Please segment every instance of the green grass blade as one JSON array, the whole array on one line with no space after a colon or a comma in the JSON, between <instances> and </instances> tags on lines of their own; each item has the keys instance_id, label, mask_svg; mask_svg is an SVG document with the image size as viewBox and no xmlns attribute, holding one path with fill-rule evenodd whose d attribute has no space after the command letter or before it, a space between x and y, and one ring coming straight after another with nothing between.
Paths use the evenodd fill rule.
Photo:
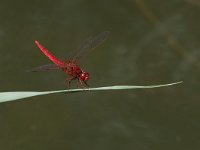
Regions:
<instances>
[{"instance_id":1,"label":"green grass blade","mask_svg":"<svg viewBox=\"0 0 200 150\"><path fill-rule=\"evenodd\" d=\"M158 85L142 86L138 86L124 85L114 86L100 87L94 88L76 89L63 90L51 91L45 91L41 92L31 91L24 91L6 92L0 92L0 102L5 102L10 101L17 100L30 97L44 95L57 93L61 93L65 92L69 93L74 92L91 91L96 91L113 90L122 90L139 89L155 88L169 86L181 83L183 82L181 81L179 82L178 82L167 84Z\"/></svg>"}]
</instances>

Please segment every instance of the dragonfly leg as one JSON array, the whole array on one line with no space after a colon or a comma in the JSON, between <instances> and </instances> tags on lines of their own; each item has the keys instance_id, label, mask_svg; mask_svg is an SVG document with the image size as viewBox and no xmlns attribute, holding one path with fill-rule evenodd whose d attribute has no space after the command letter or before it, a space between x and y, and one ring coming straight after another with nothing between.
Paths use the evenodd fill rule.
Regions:
<instances>
[{"instance_id":1,"label":"dragonfly leg","mask_svg":"<svg viewBox=\"0 0 200 150\"><path fill-rule=\"evenodd\" d=\"M78 88L80 84L80 88L89 88L89 86L86 82L79 79L78 80Z\"/></svg>"},{"instance_id":2,"label":"dragonfly leg","mask_svg":"<svg viewBox=\"0 0 200 150\"><path fill-rule=\"evenodd\" d=\"M89 88L89 84L88 86L87 82L84 81L84 85L85 84L87 88Z\"/></svg>"},{"instance_id":3,"label":"dragonfly leg","mask_svg":"<svg viewBox=\"0 0 200 150\"><path fill-rule=\"evenodd\" d=\"M70 89L71 81L75 79L74 77L68 77L66 80L66 81L68 88L69 89Z\"/></svg>"},{"instance_id":4,"label":"dragonfly leg","mask_svg":"<svg viewBox=\"0 0 200 150\"><path fill-rule=\"evenodd\" d=\"M84 86L81 80L79 78L77 81L77 87L80 88L84 88Z\"/></svg>"}]
</instances>

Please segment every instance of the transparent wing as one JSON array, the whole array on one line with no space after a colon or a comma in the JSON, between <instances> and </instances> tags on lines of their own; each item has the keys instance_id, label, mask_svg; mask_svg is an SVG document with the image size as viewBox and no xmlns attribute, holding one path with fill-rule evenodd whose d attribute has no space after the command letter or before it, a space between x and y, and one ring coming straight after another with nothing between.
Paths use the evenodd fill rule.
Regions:
<instances>
[{"instance_id":1,"label":"transparent wing","mask_svg":"<svg viewBox=\"0 0 200 150\"><path fill-rule=\"evenodd\" d=\"M46 65L41 66L31 69L32 70L27 70L27 72L35 72L44 71L57 70L61 68L54 64L48 64Z\"/></svg>"},{"instance_id":2,"label":"transparent wing","mask_svg":"<svg viewBox=\"0 0 200 150\"><path fill-rule=\"evenodd\" d=\"M93 37L92 36L86 39L77 50L77 54L72 58L72 61L80 60L82 58L86 56L89 52L93 50L98 46L104 42L108 37L110 33L109 31L105 31Z\"/></svg>"}]
</instances>

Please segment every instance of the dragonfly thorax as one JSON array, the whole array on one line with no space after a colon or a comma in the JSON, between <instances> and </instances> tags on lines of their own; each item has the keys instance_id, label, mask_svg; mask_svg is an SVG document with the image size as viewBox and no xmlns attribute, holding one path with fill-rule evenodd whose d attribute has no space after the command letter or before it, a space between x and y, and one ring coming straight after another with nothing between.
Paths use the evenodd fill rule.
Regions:
<instances>
[{"instance_id":1,"label":"dragonfly thorax","mask_svg":"<svg viewBox=\"0 0 200 150\"><path fill-rule=\"evenodd\" d=\"M79 66L75 65L71 68L73 68L73 72L76 74L74 75L80 79L80 80L85 81L89 80L89 73L87 72L85 72L82 70L81 69Z\"/></svg>"},{"instance_id":2,"label":"dragonfly thorax","mask_svg":"<svg viewBox=\"0 0 200 150\"><path fill-rule=\"evenodd\" d=\"M83 81L85 81L89 80L89 73L88 72L84 72L77 64L73 63L68 63L66 68L64 69L66 72L68 74L74 77L74 78L78 78Z\"/></svg>"}]
</instances>

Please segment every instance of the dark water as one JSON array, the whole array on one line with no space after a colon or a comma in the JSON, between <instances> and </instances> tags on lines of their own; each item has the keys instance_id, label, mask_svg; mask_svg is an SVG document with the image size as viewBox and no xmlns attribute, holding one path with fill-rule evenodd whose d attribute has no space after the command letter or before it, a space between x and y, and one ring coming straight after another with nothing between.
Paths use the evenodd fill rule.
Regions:
<instances>
[{"instance_id":1,"label":"dark water","mask_svg":"<svg viewBox=\"0 0 200 150\"><path fill-rule=\"evenodd\" d=\"M92 87L123 84L140 85L162 84L183 80L183 84L165 88L155 89L124 91L94 92L67 94L60 94L31 98L14 102L0 104L0 150L64 150L68 149L73 150L130 150L135 149L139 150L200 149L200 113L199 86L200 30L200 2L196 0L171 0L167 1L153 0L149 1L145 0L70 0L44 1L34 0L30 1L21 0L17 1L1 1L0 10L0 65L1 69L0 80L0 91L32 90L36 91L64 89L66 75L62 72L26 73L25 70L50 62L40 51L33 42L36 38L60 58L66 58L74 48L75 50L86 37L108 30L111 32L109 39L95 51L83 60L81 64L84 69L90 71L91 79L89 83Z\"/></svg>"}]
</instances>

